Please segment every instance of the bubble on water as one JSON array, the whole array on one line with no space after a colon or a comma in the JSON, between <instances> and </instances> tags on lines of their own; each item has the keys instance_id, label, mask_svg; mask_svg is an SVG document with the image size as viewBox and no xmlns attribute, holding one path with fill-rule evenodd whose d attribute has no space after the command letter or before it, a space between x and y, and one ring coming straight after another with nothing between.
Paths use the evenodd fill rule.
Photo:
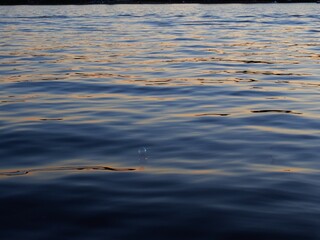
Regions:
<instances>
[{"instance_id":1,"label":"bubble on water","mask_svg":"<svg viewBox=\"0 0 320 240\"><path fill-rule=\"evenodd\" d=\"M139 159L140 170L144 170L145 168L146 163L147 165L148 159L148 151L146 147L142 147L138 149Z\"/></svg>"},{"instance_id":2,"label":"bubble on water","mask_svg":"<svg viewBox=\"0 0 320 240\"><path fill-rule=\"evenodd\" d=\"M142 147L138 149L138 153L141 154L146 154L147 152L147 148L146 147Z\"/></svg>"}]
</instances>

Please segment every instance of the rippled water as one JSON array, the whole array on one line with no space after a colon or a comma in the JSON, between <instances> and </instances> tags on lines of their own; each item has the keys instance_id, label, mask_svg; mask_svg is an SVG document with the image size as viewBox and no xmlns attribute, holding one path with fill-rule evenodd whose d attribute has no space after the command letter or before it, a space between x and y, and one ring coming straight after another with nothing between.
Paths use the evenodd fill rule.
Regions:
<instances>
[{"instance_id":1,"label":"rippled water","mask_svg":"<svg viewBox=\"0 0 320 240\"><path fill-rule=\"evenodd\" d=\"M320 161L320 109L319 105L320 81L320 27L319 4L261 4L257 5L122 5L60 6L0 6L0 169L0 235L1 239L259 239L320 239Z\"/></svg>"}]
</instances>

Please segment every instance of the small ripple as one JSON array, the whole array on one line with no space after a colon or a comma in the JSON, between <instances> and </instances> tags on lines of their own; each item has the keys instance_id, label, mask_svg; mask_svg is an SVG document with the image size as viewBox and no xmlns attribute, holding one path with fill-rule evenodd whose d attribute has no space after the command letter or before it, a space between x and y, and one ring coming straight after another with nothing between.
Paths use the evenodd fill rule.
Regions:
<instances>
[{"instance_id":1,"label":"small ripple","mask_svg":"<svg viewBox=\"0 0 320 240\"><path fill-rule=\"evenodd\" d=\"M301 114L303 113L297 112L296 112L289 110L253 110L250 112L255 113L281 113L296 114Z\"/></svg>"},{"instance_id":2,"label":"small ripple","mask_svg":"<svg viewBox=\"0 0 320 240\"><path fill-rule=\"evenodd\" d=\"M210 71L210 73L219 74L239 74L258 75L264 75L281 76L309 76L312 74L304 73L295 73L291 72L275 71L271 71L253 70L213 70L215 71Z\"/></svg>"},{"instance_id":3,"label":"small ripple","mask_svg":"<svg viewBox=\"0 0 320 240\"><path fill-rule=\"evenodd\" d=\"M30 173L45 172L50 172L69 171L122 171L120 172L127 171L133 171L137 169L133 168L118 168L103 166L79 166L77 167L62 167L42 168L35 169L21 170L17 170L2 172L0 172L0 176L16 176L25 175Z\"/></svg>"},{"instance_id":4,"label":"small ripple","mask_svg":"<svg viewBox=\"0 0 320 240\"><path fill-rule=\"evenodd\" d=\"M25 102L25 100L4 100L0 101L2 103L14 103Z\"/></svg>"},{"instance_id":5,"label":"small ripple","mask_svg":"<svg viewBox=\"0 0 320 240\"><path fill-rule=\"evenodd\" d=\"M231 114L221 113L205 113L201 114L197 114L193 116L200 116L198 117L205 116L228 116Z\"/></svg>"},{"instance_id":6,"label":"small ripple","mask_svg":"<svg viewBox=\"0 0 320 240\"><path fill-rule=\"evenodd\" d=\"M31 16L25 17L27 16L16 17L14 18L23 19L62 19L71 18L70 16L62 15L44 15L42 16Z\"/></svg>"},{"instance_id":7,"label":"small ripple","mask_svg":"<svg viewBox=\"0 0 320 240\"><path fill-rule=\"evenodd\" d=\"M61 121L64 119L62 118L42 118L39 120L44 121Z\"/></svg>"}]
</instances>

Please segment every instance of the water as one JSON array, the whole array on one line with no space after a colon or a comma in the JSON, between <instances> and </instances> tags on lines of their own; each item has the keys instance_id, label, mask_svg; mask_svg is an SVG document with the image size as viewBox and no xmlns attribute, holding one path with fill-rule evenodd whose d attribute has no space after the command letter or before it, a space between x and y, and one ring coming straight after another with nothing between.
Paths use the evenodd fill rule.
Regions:
<instances>
[{"instance_id":1,"label":"water","mask_svg":"<svg viewBox=\"0 0 320 240\"><path fill-rule=\"evenodd\" d=\"M202 239L313 239L320 239L320 165L319 161L320 131L320 53L319 4L260 4L256 5L124 5L58 6L0 6L0 169L0 235L1 239Z\"/></svg>"}]
</instances>

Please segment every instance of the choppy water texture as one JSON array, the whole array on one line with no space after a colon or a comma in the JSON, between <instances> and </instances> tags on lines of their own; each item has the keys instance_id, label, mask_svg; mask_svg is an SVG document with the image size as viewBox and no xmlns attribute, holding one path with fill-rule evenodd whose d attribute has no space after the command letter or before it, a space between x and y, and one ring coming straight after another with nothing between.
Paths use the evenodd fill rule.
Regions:
<instances>
[{"instance_id":1,"label":"choppy water texture","mask_svg":"<svg viewBox=\"0 0 320 240\"><path fill-rule=\"evenodd\" d=\"M320 82L320 4L261 5L175 5L5 6L0 7L0 160L0 236L1 240L24 239L126 239L233 239L278 240L293 239L320 240L320 162L320 108L319 104Z\"/></svg>"}]
</instances>

